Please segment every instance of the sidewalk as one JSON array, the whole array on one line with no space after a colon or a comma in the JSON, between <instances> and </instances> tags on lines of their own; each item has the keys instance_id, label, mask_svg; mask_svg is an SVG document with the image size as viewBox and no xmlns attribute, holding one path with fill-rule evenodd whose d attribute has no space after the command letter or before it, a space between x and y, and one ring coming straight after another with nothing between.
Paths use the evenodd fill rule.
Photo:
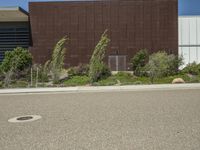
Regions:
<instances>
[{"instance_id":1,"label":"sidewalk","mask_svg":"<svg viewBox=\"0 0 200 150\"><path fill-rule=\"evenodd\" d=\"M136 85L118 86L98 86L84 87L86 86L78 87L62 87L56 88L58 87L52 88L32 88L14 89L2 89L0 90L0 94L11 94L30 93L51 93L64 92L68 93L85 92L100 92L119 91L144 91L163 90L172 90L191 89L199 89L200 91L200 83L196 83L194 84L166 84L148 85Z\"/></svg>"}]
</instances>

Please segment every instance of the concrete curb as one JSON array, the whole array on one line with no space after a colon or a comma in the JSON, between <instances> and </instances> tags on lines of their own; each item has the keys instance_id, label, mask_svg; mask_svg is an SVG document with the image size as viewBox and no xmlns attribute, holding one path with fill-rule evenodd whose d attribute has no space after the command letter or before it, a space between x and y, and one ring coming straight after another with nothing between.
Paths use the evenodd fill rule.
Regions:
<instances>
[{"instance_id":1,"label":"concrete curb","mask_svg":"<svg viewBox=\"0 0 200 150\"><path fill-rule=\"evenodd\" d=\"M68 93L93 92L99 92L122 91L146 91L165 90L174 90L193 89L199 89L200 91L200 84L198 83L194 83L196 84L170 84L152 85L136 85L118 86L104 86L78 87L73 87L49 88L33 88L15 89L2 89L0 90L0 94L11 94L36 93L54 93L63 92Z\"/></svg>"}]
</instances>

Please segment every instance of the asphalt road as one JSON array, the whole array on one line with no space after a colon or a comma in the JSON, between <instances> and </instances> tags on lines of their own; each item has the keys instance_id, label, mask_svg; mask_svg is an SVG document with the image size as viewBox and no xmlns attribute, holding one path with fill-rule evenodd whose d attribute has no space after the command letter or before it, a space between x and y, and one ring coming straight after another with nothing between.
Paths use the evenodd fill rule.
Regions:
<instances>
[{"instance_id":1,"label":"asphalt road","mask_svg":"<svg viewBox=\"0 0 200 150\"><path fill-rule=\"evenodd\" d=\"M0 150L200 150L200 90L169 90L167 91L157 91L113 92L97 93L39 94L9 95L0 95ZM33 122L23 123L9 123L8 119L13 117L28 114L42 115L42 119Z\"/></svg>"}]
</instances>

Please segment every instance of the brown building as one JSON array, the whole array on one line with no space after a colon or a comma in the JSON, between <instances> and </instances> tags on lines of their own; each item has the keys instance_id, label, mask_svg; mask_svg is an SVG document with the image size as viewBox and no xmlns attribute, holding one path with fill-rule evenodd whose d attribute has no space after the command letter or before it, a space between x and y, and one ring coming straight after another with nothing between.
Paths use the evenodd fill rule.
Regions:
<instances>
[{"instance_id":1,"label":"brown building","mask_svg":"<svg viewBox=\"0 0 200 150\"><path fill-rule=\"evenodd\" d=\"M107 50L105 62L114 70L128 70L130 60L138 50L145 48L149 50L152 53L160 50L164 50L170 53L178 54L178 0L106 0L104 1L79 1L57 2L33 2L29 3L29 10L30 24L32 39L32 45L30 49L34 57L34 61L37 63L44 63L48 58L49 60L53 48L57 41L66 35L70 38L70 43L66 44L67 50L65 64L67 67L81 64L88 63L95 46L104 30L108 28L108 34L111 41Z\"/></svg>"}]
</instances>

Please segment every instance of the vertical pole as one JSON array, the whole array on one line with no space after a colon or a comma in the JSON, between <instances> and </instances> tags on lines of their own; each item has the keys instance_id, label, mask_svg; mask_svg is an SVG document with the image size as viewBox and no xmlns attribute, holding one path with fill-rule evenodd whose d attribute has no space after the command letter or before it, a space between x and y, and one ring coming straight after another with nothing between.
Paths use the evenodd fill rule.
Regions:
<instances>
[{"instance_id":1,"label":"vertical pole","mask_svg":"<svg viewBox=\"0 0 200 150\"><path fill-rule=\"evenodd\" d=\"M199 46L198 39L198 19L197 21L198 18L196 16L196 46L197 44L196 51L196 63L199 63L198 52L198 44Z\"/></svg>"},{"instance_id":2,"label":"vertical pole","mask_svg":"<svg viewBox=\"0 0 200 150\"><path fill-rule=\"evenodd\" d=\"M37 66L36 73L36 88L38 84L38 68Z\"/></svg>"},{"instance_id":3,"label":"vertical pole","mask_svg":"<svg viewBox=\"0 0 200 150\"><path fill-rule=\"evenodd\" d=\"M116 59L116 69L118 73L119 70L119 56L117 54Z\"/></svg>"},{"instance_id":4,"label":"vertical pole","mask_svg":"<svg viewBox=\"0 0 200 150\"><path fill-rule=\"evenodd\" d=\"M191 50L190 37L191 36L190 29L190 19L188 19L188 23L189 33L189 37L188 35L189 39L189 62L187 63L192 63L190 62L191 60Z\"/></svg>"},{"instance_id":5,"label":"vertical pole","mask_svg":"<svg viewBox=\"0 0 200 150\"><path fill-rule=\"evenodd\" d=\"M32 66L31 69L31 88L33 85L33 77Z\"/></svg>"}]
</instances>

